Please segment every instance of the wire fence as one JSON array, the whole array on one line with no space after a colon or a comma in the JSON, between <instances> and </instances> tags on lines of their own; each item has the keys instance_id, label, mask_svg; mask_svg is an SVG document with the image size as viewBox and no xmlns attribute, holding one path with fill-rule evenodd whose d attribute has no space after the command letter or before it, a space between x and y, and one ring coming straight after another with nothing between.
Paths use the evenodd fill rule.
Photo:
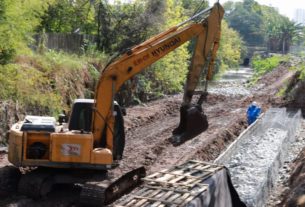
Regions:
<instances>
[{"instance_id":1,"label":"wire fence","mask_svg":"<svg viewBox=\"0 0 305 207\"><path fill-rule=\"evenodd\" d=\"M43 43L43 47L54 50L67 52L70 53L80 53L87 49L91 45L95 44L97 40L97 36L93 35L81 34L67 34L51 33L48 33L44 34L39 34L34 36L34 41L35 39L34 45L31 47L35 50L37 50Z\"/></svg>"}]
</instances>

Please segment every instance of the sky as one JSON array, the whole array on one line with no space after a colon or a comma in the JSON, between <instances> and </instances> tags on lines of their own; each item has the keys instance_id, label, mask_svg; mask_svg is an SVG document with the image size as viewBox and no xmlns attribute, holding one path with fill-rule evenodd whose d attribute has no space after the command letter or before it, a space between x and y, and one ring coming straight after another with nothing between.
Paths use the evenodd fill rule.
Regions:
<instances>
[{"instance_id":1,"label":"sky","mask_svg":"<svg viewBox=\"0 0 305 207\"><path fill-rule=\"evenodd\" d=\"M284 15L290 17L288 18L293 19L295 10L298 8L305 9L305 0L255 0L260 4L261 4L278 8L280 13ZM217 0L209 0L210 5L214 4ZM218 1L222 4L229 0L220 0ZM241 1L239 0L230 0L235 2L237 1Z\"/></svg>"}]
</instances>

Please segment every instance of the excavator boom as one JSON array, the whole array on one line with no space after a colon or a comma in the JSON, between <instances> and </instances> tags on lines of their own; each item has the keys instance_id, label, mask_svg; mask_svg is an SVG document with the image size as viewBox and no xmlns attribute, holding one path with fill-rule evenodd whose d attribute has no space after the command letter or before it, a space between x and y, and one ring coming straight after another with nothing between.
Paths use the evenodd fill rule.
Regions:
<instances>
[{"instance_id":1,"label":"excavator boom","mask_svg":"<svg viewBox=\"0 0 305 207\"><path fill-rule=\"evenodd\" d=\"M98 145L101 141L102 134L106 132L106 147L112 150L114 121L113 108L113 102L115 94L120 88L124 82L128 80L149 66L186 42L195 38L196 42L195 49L187 78L181 112L181 121L178 128L173 132L178 143L188 138L188 136L195 136L207 128L208 124L200 106L198 104L194 107L191 102L194 91L199 81L200 75L208 59L214 60L217 51L211 53L213 46L219 43L221 22L224 12L220 4L216 3L212 8L205 11L206 18L202 21L198 23L192 23L185 26L185 22L177 26L171 28L167 31L160 34L131 49L103 70L97 86L95 98L95 105L93 115L93 133L95 145ZM211 74L212 68L211 66L208 74Z\"/></svg>"}]
</instances>

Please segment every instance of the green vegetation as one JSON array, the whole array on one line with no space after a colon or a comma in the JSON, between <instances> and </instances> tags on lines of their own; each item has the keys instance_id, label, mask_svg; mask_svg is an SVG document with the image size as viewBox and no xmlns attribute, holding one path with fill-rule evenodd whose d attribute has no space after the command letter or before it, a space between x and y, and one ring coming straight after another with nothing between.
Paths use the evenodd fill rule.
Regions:
<instances>
[{"instance_id":1,"label":"green vegetation","mask_svg":"<svg viewBox=\"0 0 305 207\"><path fill-rule=\"evenodd\" d=\"M267 58L262 58L259 56L254 57L252 61L252 66L255 71L256 74L261 76L262 75L268 72L269 72L277 67L280 63L280 62L284 60L283 56L279 55L274 55L274 56Z\"/></svg>"},{"instance_id":2,"label":"green vegetation","mask_svg":"<svg viewBox=\"0 0 305 207\"><path fill-rule=\"evenodd\" d=\"M220 69L225 70L231 68L236 68L240 66L241 61L246 53L246 49L244 43L244 42L240 36L236 31L229 27L226 21L222 21L222 33L219 51L218 54L218 58L221 62Z\"/></svg>"},{"instance_id":3,"label":"green vegetation","mask_svg":"<svg viewBox=\"0 0 305 207\"><path fill-rule=\"evenodd\" d=\"M28 113L55 115L63 109L68 109L75 98L93 98L95 86L101 71L111 57L123 52L127 49L144 41L150 37L178 24L208 6L206 1L198 0L136 0L126 4L118 0L111 4L104 0L99 1L93 0L48 0L44 1L36 0L2 0L0 4L0 100L11 100L18 103ZM171 53L125 84L116 98L123 104L130 104L149 100L167 94L176 93L182 90L193 49L193 42L189 42ZM229 27L227 23L223 22L221 44L218 55L216 71L239 66L241 55L245 53L243 43L239 34ZM51 51L46 48L46 33L74 34L72 33L95 35L97 40L96 44L92 43L83 46L82 54L67 54L57 51ZM42 36L36 51L31 47L36 44L33 39L34 33Z\"/></svg>"},{"instance_id":4,"label":"green vegetation","mask_svg":"<svg viewBox=\"0 0 305 207\"><path fill-rule=\"evenodd\" d=\"M172 52L150 67L150 70L152 70L153 75L155 78L155 83L150 83L154 88L158 88L156 92L160 94L163 93L172 93L177 92L182 90L182 87L185 80L188 66L190 57L191 57L190 53L188 50L188 43L187 43L180 47L176 50ZM166 8L164 8L164 25L160 26L159 30L162 31L167 29L178 24L187 18L183 12L182 2L171 0L167 0ZM149 82L149 78L145 81ZM145 92L151 92L150 90Z\"/></svg>"},{"instance_id":5,"label":"green vegetation","mask_svg":"<svg viewBox=\"0 0 305 207\"><path fill-rule=\"evenodd\" d=\"M301 80L305 80L305 63L304 63L302 64L298 67L299 72L300 71L301 72L300 77Z\"/></svg>"},{"instance_id":6,"label":"green vegetation","mask_svg":"<svg viewBox=\"0 0 305 207\"><path fill-rule=\"evenodd\" d=\"M225 19L228 21L230 27L238 31L246 43L247 45L258 46L265 46L269 52L280 52L284 54L288 52L293 42L298 42L300 45L300 38L303 32L303 28L299 25L289 20L289 18L282 15L278 12L275 8L258 4L255 0L245 0L241 2L228 2L224 4L226 11Z\"/></svg>"},{"instance_id":7,"label":"green vegetation","mask_svg":"<svg viewBox=\"0 0 305 207\"><path fill-rule=\"evenodd\" d=\"M261 32L263 29L263 20L261 8L257 2L253 0L243 0L245 1L235 3L230 1L224 4L224 7L226 11L225 19L228 21L230 27L231 27L240 33L246 43L250 45L262 45L264 41L264 37Z\"/></svg>"},{"instance_id":8,"label":"green vegetation","mask_svg":"<svg viewBox=\"0 0 305 207\"><path fill-rule=\"evenodd\" d=\"M57 115L62 109L67 109L75 98L92 98L93 96L94 86L99 76L99 72L93 66L99 64L94 59L83 56L79 57L75 55L69 55L52 51L51 51L41 55L37 54L17 56L14 63L10 63L5 65L0 65L0 100L12 100L16 102L27 112L35 111L37 113L44 114Z\"/></svg>"},{"instance_id":9,"label":"green vegetation","mask_svg":"<svg viewBox=\"0 0 305 207\"><path fill-rule=\"evenodd\" d=\"M299 72L299 80L305 80L305 65L304 56L302 56L297 60L294 61L298 64L296 64L289 69L297 71Z\"/></svg>"},{"instance_id":10,"label":"green vegetation","mask_svg":"<svg viewBox=\"0 0 305 207\"><path fill-rule=\"evenodd\" d=\"M5 64L12 60L16 53L29 53L28 44L31 43L32 39L31 35L34 34L35 29L39 25L41 20L40 18L47 6L47 1L33 0L26 0L22 1L18 0L1 0L0 3L0 64Z\"/></svg>"},{"instance_id":11,"label":"green vegetation","mask_svg":"<svg viewBox=\"0 0 305 207\"><path fill-rule=\"evenodd\" d=\"M264 58L259 55L258 55L254 57L252 61L252 67L254 70L255 74L252 80L252 84L256 83L261 76L275 69L283 62L288 62L290 58L288 55L274 55L270 57L266 58Z\"/></svg>"},{"instance_id":12,"label":"green vegetation","mask_svg":"<svg viewBox=\"0 0 305 207\"><path fill-rule=\"evenodd\" d=\"M289 20L289 18L281 15L278 12L275 8L264 6L262 6L263 15L266 20L264 23L264 29L266 42L269 51L280 51L284 54L288 52L292 43L299 39L301 35L302 28L301 25Z\"/></svg>"}]
</instances>

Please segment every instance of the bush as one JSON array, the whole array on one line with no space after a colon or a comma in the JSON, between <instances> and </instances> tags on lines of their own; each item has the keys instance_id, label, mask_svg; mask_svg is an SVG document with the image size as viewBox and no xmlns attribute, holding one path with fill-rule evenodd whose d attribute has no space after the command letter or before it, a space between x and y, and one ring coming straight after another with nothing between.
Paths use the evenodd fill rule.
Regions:
<instances>
[{"instance_id":1,"label":"bush","mask_svg":"<svg viewBox=\"0 0 305 207\"><path fill-rule=\"evenodd\" d=\"M267 58L263 58L259 56L255 56L252 60L252 62L251 64L257 76L260 76L276 68L282 61L286 61L287 59L287 57L286 56L278 55L274 55L274 56Z\"/></svg>"},{"instance_id":2,"label":"bush","mask_svg":"<svg viewBox=\"0 0 305 207\"><path fill-rule=\"evenodd\" d=\"M94 96L95 85L100 75L99 70L96 66L100 65L100 59L95 59L91 57L70 55L60 52L50 51L43 54L32 54L20 56L20 55L15 58L15 62L4 65L0 65L0 100L11 100L18 103L25 112L40 115L49 115L56 116L62 109L69 110L72 102L77 98L93 98ZM102 53L100 57L104 57Z\"/></svg>"},{"instance_id":3,"label":"bush","mask_svg":"<svg viewBox=\"0 0 305 207\"><path fill-rule=\"evenodd\" d=\"M0 64L2 65L7 64L12 60L16 53L15 49L11 48L7 48L9 49L4 49L0 50Z\"/></svg>"},{"instance_id":4,"label":"bush","mask_svg":"<svg viewBox=\"0 0 305 207\"><path fill-rule=\"evenodd\" d=\"M48 114L52 115L58 113L61 109L60 101L61 97L53 91L50 86L50 81L45 77L43 73L32 67L26 67L16 64L8 64L4 66L0 65L0 100L12 100L16 102L18 101L19 105L28 112L34 111L37 113Z\"/></svg>"},{"instance_id":5,"label":"bush","mask_svg":"<svg viewBox=\"0 0 305 207\"><path fill-rule=\"evenodd\" d=\"M221 27L221 40L217 58L218 59L217 63L218 69L216 66L216 70L221 70L219 71L223 72L228 69L237 68L239 67L241 61L247 53L245 45L238 32L237 32L228 26L227 22L223 19Z\"/></svg>"}]
</instances>

